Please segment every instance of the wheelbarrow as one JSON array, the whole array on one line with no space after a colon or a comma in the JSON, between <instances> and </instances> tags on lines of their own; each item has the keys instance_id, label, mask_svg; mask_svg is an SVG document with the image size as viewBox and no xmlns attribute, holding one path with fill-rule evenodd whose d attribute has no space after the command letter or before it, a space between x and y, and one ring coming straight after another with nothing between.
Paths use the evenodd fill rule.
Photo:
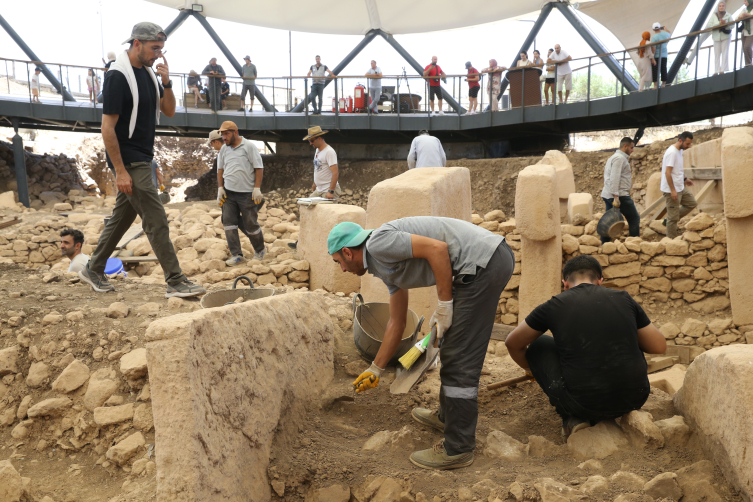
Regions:
<instances>
[{"instance_id":1,"label":"wheelbarrow","mask_svg":"<svg viewBox=\"0 0 753 502\"><path fill-rule=\"evenodd\" d=\"M251 280L246 276L239 276L234 281L231 289L212 292L204 295L200 302L201 308L212 308L230 304L234 304L236 299L242 297L244 301L254 300L274 295L275 290L270 288L259 289L255 289ZM250 287L250 289L236 289L237 283L243 279Z\"/></svg>"},{"instance_id":2,"label":"wheelbarrow","mask_svg":"<svg viewBox=\"0 0 753 502\"><path fill-rule=\"evenodd\" d=\"M361 294L356 294L353 298L353 333L355 346L362 358L369 362L373 361L381 346L389 319L389 303L373 302L365 303ZM410 350L416 342L424 320L423 316L419 318L416 313L408 309L406 326L397 351L388 364L392 366L398 364L398 359Z\"/></svg>"}]
</instances>

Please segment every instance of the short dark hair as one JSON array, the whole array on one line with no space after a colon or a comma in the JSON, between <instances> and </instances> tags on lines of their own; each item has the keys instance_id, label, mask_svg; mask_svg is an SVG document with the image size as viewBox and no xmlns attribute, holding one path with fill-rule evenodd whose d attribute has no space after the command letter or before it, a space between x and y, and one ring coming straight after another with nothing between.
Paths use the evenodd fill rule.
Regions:
<instances>
[{"instance_id":1,"label":"short dark hair","mask_svg":"<svg viewBox=\"0 0 753 502\"><path fill-rule=\"evenodd\" d=\"M84 234L80 230L76 229L64 228L60 233L60 237L68 236L72 236L74 241L74 245L79 244L83 245L84 241Z\"/></svg>"},{"instance_id":2,"label":"short dark hair","mask_svg":"<svg viewBox=\"0 0 753 502\"><path fill-rule=\"evenodd\" d=\"M693 139L693 135L692 133L688 131L683 131L678 137L678 139L683 141L687 139Z\"/></svg>"},{"instance_id":3,"label":"short dark hair","mask_svg":"<svg viewBox=\"0 0 753 502\"><path fill-rule=\"evenodd\" d=\"M527 58L528 56L528 55L527 51L523 50L525 51L521 51L520 54L525 54Z\"/></svg>"},{"instance_id":4,"label":"short dark hair","mask_svg":"<svg viewBox=\"0 0 753 502\"><path fill-rule=\"evenodd\" d=\"M634 141L632 138L628 137L623 137L620 142L619 147L622 148L632 143L634 143Z\"/></svg>"},{"instance_id":5,"label":"short dark hair","mask_svg":"<svg viewBox=\"0 0 753 502\"><path fill-rule=\"evenodd\" d=\"M591 281L596 281L602 278L602 268L598 261L594 257L587 255L580 255L569 260L565 265L563 272L563 279L568 280L573 279L577 276L586 277Z\"/></svg>"}]
</instances>

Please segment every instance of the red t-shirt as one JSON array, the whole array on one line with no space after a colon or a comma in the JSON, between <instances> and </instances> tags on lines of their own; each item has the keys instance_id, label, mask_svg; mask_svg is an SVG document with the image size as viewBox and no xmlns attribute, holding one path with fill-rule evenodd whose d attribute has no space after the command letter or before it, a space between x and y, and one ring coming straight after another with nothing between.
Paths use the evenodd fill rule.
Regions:
<instances>
[{"instance_id":1,"label":"red t-shirt","mask_svg":"<svg viewBox=\"0 0 753 502\"><path fill-rule=\"evenodd\" d=\"M479 80L475 81L470 81L468 82L469 88L480 87L480 75L478 71L478 70L473 67L469 68L467 76L470 77L477 75L479 76Z\"/></svg>"},{"instance_id":2,"label":"red t-shirt","mask_svg":"<svg viewBox=\"0 0 753 502\"><path fill-rule=\"evenodd\" d=\"M427 75L428 76L433 77L441 75L442 70L440 66L436 65ZM440 80L438 77L433 79L429 79L430 86L440 86ZM432 65L427 65L424 71L428 70Z\"/></svg>"}]
</instances>

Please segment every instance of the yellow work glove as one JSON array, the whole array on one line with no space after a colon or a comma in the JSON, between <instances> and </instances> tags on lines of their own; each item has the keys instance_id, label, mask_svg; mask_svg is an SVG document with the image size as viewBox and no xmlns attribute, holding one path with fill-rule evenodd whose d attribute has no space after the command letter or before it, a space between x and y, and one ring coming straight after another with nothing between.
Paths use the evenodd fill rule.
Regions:
<instances>
[{"instance_id":1,"label":"yellow work glove","mask_svg":"<svg viewBox=\"0 0 753 502\"><path fill-rule=\"evenodd\" d=\"M222 206L226 199L226 192L224 188L225 187L218 187L218 193L217 200L220 207L222 207Z\"/></svg>"},{"instance_id":2,"label":"yellow work glove","mask_svg":"<svg viewBox=\"0 0 753 502\"><path fill-rule=\"evenodd\" d=\"M262 200L262 193L260 189L258 188L254 188L253 190L252 197L255 204L260 204Z\"/></svg>"},{"instance_id":3,"label":"yellow work glove","mask_svg":"<svg viewBox=\"0 0 753 502\"><path fill-rule=\"evenodd\" d=\"M369 389L378 387L380 377L384 369L380 368L373 363L372 363L370 367L360 375L353 383L354 388L357 393L363 392Z\"/></svg>"}]
</instances>

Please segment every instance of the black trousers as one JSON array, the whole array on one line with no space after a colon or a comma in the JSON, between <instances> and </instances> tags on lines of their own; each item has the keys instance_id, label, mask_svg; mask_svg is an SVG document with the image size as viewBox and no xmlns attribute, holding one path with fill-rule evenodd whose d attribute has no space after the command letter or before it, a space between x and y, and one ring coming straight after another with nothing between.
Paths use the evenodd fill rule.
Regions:
<instances>
[{"instance_id":1,"label":"black trousers","mask_svg":"<svg viewBox=\"0 0 753 502\"><path fill-rule=\"evenodd\" d=\"M628 223L629 231L629 235L632 237L640 236L640 215L635 206L634 202L630 196L619 196L620 203L619 212L624 216ZM607 199L602 197L606 206L606 210L612 209L614 200L613 198ZM601 237L602 243L611 242L611 238L607 237Z\"/></svg>"},{"instance_id":2,"label":"black trousers","mask_svg":"<svg viewBox=\"0 0 753 502\"><path fill-rule=\"evenodd\" d=\"M453 294L454 306L452 324L445 334L440 352L441 365L440 376L441 381L439 419L444 423L445 449L450 456L472 451L475 447L475 434L478 416L478 385L489 342L500 297L514 270L515 258L508 245L504 241L499 246L485 268L478 268L476 275L457 276L453 284Z\"/></svg>"},{"instance_id":3,"label":"black trousers","mask_svg":"<svg viewBox=\"0 0 753 502\"><path fill-rule=\"evenodd\" d=\"M238 230L240 229L249 239L255 251L260 252L265 248L262 230L257 221L258 213L264 202L257 205L253 200L252 193L236 192L225 189L227 197L222 208L222 220L230 253L234 256L243 256Z\"/></svg>"},{"instance_id":4,"label":"black trousers","mask_svg":"<svg viewBox=\"0 0 753 502\"><path fill-rule=\"evenodd\" d=\"M657 83L657 74L660 72L662 82L666 82L667 78L667 58L661 57L656 59L657 64L651 66L652 72L652 81Z\"/></svg>"}]
</instances>

